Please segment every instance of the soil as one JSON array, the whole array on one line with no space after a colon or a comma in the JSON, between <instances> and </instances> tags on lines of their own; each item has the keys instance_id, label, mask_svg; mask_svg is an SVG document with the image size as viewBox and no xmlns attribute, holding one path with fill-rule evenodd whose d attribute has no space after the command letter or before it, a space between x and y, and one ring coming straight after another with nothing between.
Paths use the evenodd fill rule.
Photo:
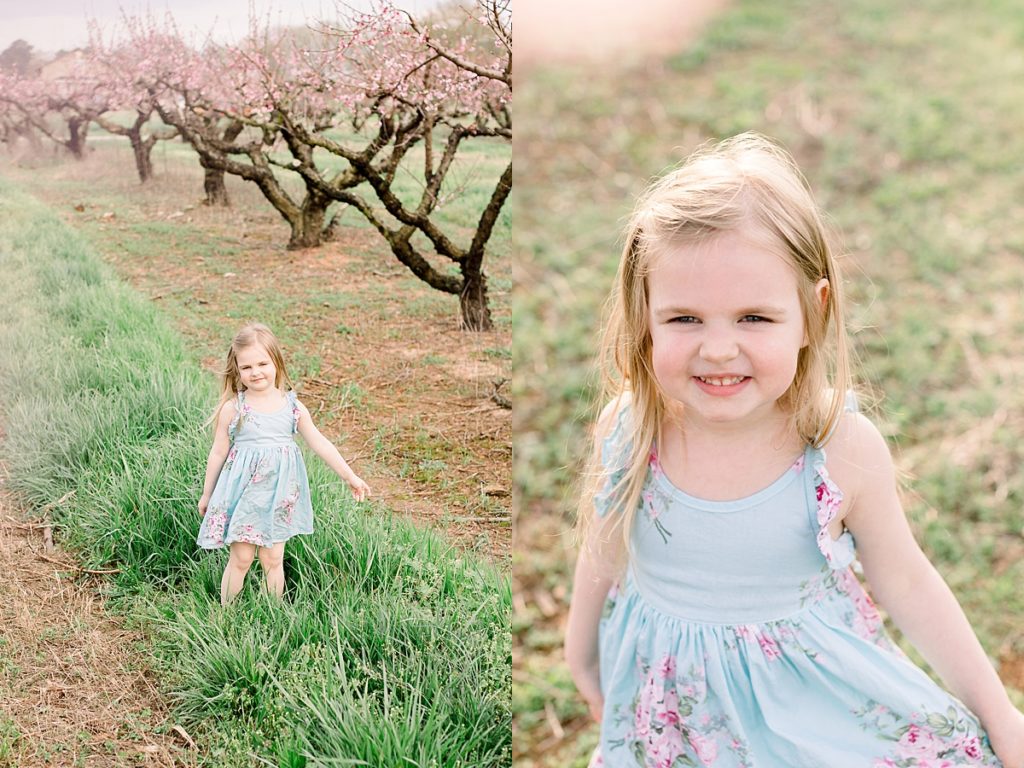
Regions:
<instances>
[{"instance_id":1,"label":"soil","mask_svg":"<svg viewBox=\"0 0 1024 768\"><path fill-rule=\"evenodd\" d=\"M169 724L149 671L135 648L142 637L102 611L93 576L80 572L58 545L48 553L43 544L44 520L26 518L5 488L5 476L0 466L0 586L0 768L70 767L79 768L164 767L193 765L182 730L179 735Z\"/></svg>"}]
</instances>

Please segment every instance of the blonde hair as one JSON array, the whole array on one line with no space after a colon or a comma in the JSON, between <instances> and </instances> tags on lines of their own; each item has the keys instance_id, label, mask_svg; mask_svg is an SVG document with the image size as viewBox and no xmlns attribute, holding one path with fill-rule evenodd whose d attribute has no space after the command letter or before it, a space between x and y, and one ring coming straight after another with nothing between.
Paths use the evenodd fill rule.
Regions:
<instances>
[{"instance_id":1,"label":"blonde hair","mask_svg":"<svg viewBox=\"0 0 1024 768\"><path fill-rule=\"evenodd\" d=\"M639 199L625 229L625 243L609 305L609 319L604 330L600 360L603 403L608 403L593 433L593 449L580 500L577 531L581 544L593 546L594 501L600 493L610 506L600 526L604 546L609 543L606 535L621 526L622 547L618 555L629 552L629 536L647 476L651 445L660 441L666 406L652 370L647 277L654 259L668 248L704 243L720 234L748 227L768 237L797 273L799 298L805 321L808 344L800 350L794 380L778 402L791 416L795 430L806 443L818 447L827 441L842 415L846 393L851 388L850 357L843 314L841 281L822 216L813 199L807 183L791 156L778 145L758 134L745 133L716 144L704 144L679 167L655 182ZM602 457L602 446L627 406L620 444ZM823 306L814 287L824 277L830 283Z\"/></svg>"},{"instance_id":2,"label":"blonde hair","mask_svg":"<svg viewBox=\"0 0 1024 768\"><path fill-rule=\"evenodd\" d=\"M244 390L238 365L237 358L241 351L254 345L259 344L265 348L275 366L276 372L274 385L279 389L289 390L293 388L288 375L278 340L269 327L260 323L249 323L239 330L232 341L227 354L224 368L220 371L221 383L221 394L217 405L206 424L215 423L221 410L226 403L237 397L238 393ZM244 422L244 414L239 414L238 428Z\"/></svg>"}]
</instances>

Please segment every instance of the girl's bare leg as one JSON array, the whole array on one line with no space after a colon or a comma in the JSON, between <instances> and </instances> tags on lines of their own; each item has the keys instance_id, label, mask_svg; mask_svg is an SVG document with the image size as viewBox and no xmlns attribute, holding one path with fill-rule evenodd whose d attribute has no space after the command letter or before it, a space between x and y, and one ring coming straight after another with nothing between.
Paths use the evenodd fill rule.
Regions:
<instances>
[{"instance_id":1,"label":"girl's bare leg","mask_svg":"<svg viewBox=\"0 0 1024 768\"><path fill-rule=\"evenodd\" d=\"M279 542L270 547L259 547L259 558L265 575L268 592L276 597L282 597L284 590L284 580L283 557L285 542Z\"/></svg>"},{"instance_id":2,"label":"girl's bare leg","mask_svg":"<svg viewBox=\"0 0 1024 768\"><path fill-rule=\"evenodd\" d=\"M222 577L221 588L221 605L227 605L232 601L241 589L246 575L255 557L256 545L245 542L233 542L230 546L230 553L229 560Z\"/></svg>"}]
</instances>

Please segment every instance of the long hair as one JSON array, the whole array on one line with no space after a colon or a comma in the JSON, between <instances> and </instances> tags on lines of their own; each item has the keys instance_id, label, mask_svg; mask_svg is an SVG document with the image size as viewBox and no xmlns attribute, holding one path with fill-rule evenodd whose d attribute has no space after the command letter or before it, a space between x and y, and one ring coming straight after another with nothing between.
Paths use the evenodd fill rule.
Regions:
<instances>
[{"instance_id":1,"label":"long hair","mask_svg":"<svg viewBox=\"0 0 1024 768\"><path fill-rule=\"evenodd\" d=\"M822 216L799 169L787 151L759 134L745 133L716 144L705 144L675 170L653 183L639 199L625 229L624 247L608 307L600 358L604 410L594 430L592 450L580 500L577 533L583 546L614 544L618 559L629 552L629 537L647 475L651 445L660 441L666 406L652 368L647 279L654 258L671 248L707 242L721 233L743 229L760 233L795 269L808 342L799 352L794 380L778 402L804 443L818 447L827 441L842 415L846 393L851 388L850 355L844 320L841 278ZM593 527L595 499L600 495L609 505L601 525ZM814 287L824 277L830 282L824 306L818 300ZM604 445L609 433L620 422L623 434L614 446ZM621 527L621 548L608 537ZM601 542L592 534L599 526Z\"/></svg>"},{"instance_id":2,"label":"long hair","mask_svg":"<svg viewBox=\"0 0 1024 768\"><path fill-rule=\"evenodd\" d=\"M222 407L245 389L242 383L237 358L241 351L256 344L264 346L276 368L275 388L289 390L293 388L288 375L278 340L269 327L260 323L250 323L239 330L232 341L227 354L224 368L220 371L221 391L217 405L206 424L215 423ZM239 414L238 426L241 427L245 414Z\"/></svg>"}]
</instances>

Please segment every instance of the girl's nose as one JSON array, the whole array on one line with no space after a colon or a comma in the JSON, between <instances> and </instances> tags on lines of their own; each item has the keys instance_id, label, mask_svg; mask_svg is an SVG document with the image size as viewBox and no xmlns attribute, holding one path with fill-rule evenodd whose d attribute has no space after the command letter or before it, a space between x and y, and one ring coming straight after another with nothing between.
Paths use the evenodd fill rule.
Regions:
<instances>
[{"instance_id":1,"label":"girl's nose","mask_svg":"<svg viewBox=\"0 0 1024 768\"><path fill-rule=\"evenodd\" d=\"M727 333L709 333L702 342L700 349L700 355L703 360L713 363L727 362L737 357L739 353L739 347L732 335Z\"/></svg>"}]
</instances>

